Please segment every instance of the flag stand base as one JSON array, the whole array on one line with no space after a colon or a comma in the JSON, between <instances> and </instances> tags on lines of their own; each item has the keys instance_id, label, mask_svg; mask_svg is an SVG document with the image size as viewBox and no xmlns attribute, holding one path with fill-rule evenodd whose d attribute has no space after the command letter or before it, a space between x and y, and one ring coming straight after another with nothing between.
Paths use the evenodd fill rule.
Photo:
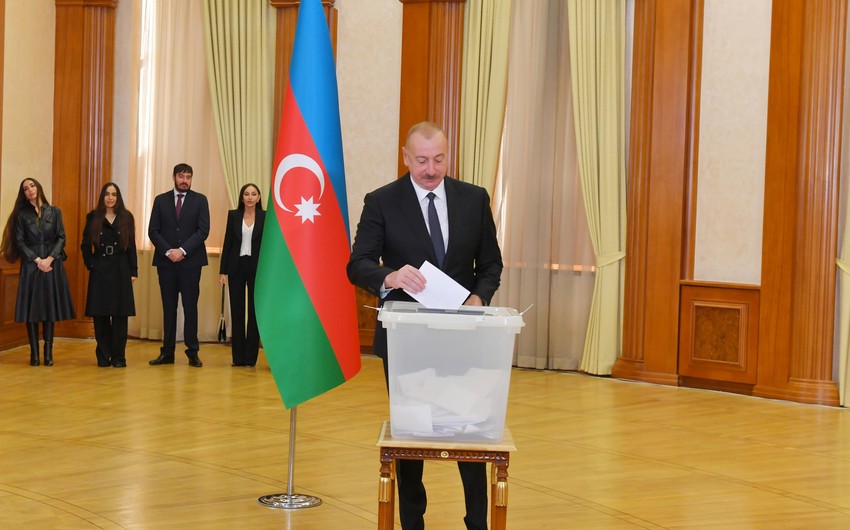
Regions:
<instances>
[{"instance_id":1,"label":"flag stand base","mask_svg":"<svg viewBox=\"0 0 850 530\"><path fill-rule=\"evenodd\" d=\"M287 487L287 493L282 493L267 495L258 498L258 503L264 506L275 509L297 509L314 507L321 504L321 499L313 496L293 493L294 458L296 437L296 429L297 407L293 407L290 412L289 463Z\"/></svg>"},{"instance_id":2,"label":"flag stand base","mask_svg":"<svg viewBox=\"0 0 850 530\"><path fill-rule=\"evenodd\" d=\"M264 506L275 509L297 509L314 507L320 505L322 501L317 497L307 495L297 494L280 493L280 494L265 495L258 499L258 503Z\"/></svg>"}]
</instances>

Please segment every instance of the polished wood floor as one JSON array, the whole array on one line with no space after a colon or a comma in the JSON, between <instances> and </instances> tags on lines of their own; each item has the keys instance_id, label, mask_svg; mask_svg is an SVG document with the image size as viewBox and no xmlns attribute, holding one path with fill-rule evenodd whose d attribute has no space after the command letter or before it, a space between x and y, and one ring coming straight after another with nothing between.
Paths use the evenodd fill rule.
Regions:
<instances>
[{"instance_id":1,"label":"polished wood floor","mask_svg":"<svg viewBox=\"0 0 850 530\"><path fill-rule=\"evenodd\" d=\"M275 510L257 504L258 497L287 491L289 412L283 408L265 361L254 368L231 368L227 346L203 345L203 369L190 368L182 358L173 366L151 367L146 363L159 350L156 343L140 341L129 344L127 369L96 368L92 341L58 340L53 367L29 367L26 347L0 352L0 528L53 529L248 529L349 530L377 528L378 453L375 443L388 407L380 361L364 356L362 372L350 382L298 408L294 492L319 496L324 504L303 510ZM802 405L699 390L656 386L571 374L513 370L508 418L518 449L510 461L508 529L850 529L850 410ZM463 504L459 477L454 464L426 464L429 506L425 521L430 530L462 529Z\"/></svg>"}]
</instances>

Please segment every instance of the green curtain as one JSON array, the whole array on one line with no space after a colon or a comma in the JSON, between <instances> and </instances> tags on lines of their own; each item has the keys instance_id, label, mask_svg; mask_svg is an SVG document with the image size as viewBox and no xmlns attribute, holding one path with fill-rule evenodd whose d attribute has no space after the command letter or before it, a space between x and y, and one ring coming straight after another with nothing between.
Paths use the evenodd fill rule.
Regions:
<instances>
[{"instance_id":1,"label":"green curtain","mask_svg":"<svg viewBox=\"0 0 850 530\"><path fill-rule=\"evenodd\" d=\"M203 9L209 83L217 134L228 195L234 208L241 185L251 182L258 184L262 192L264 208L268 206L268 192L271 173L273 130L274 13L267 0L204 0Z\"/></svg>"},{"instance_id":2,"label":"green curtain","mask_svg":"<svg viewBox=\"0 0 850 530\"><path fill-rule=\"evenodd\" d=\"M625 1L568 0L568 13L574 113L582 191L596 262L596 275L585 344L580 369L591 374L610 374L621 346L623 273L623 264L625 240L625 35Z\"/></svg>"},{"instance_id":3,"label":"green curtain","mask_svg":"<svg viewBox=\"0 0 850 530\"><path fill-rule=\"evenodd\" d=\"M501 143L507 85L508 49L512 0L480 0L466 4L464 31L459 156L459 179L479 185L493 193Z\"/></svg>"}]
</instances>

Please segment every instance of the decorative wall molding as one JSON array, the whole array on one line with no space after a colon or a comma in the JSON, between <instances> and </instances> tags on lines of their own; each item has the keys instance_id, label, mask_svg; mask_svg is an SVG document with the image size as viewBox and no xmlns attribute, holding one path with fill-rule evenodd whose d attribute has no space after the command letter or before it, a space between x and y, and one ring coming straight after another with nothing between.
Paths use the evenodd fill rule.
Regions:
<instances>
[{"instance_id":1,"label":"decorative wall molding","mask_svg":"<svg viewBox=\"0 0 850 530\"><path fill-rule=\"evenodd\" d=\"M759 305L759 291L757 287L728 284L713 284L706 282L688 282L682 284L681 293L680 334L679 347L679 375L684 378L702 379L706 381L701 387L711 387L709 381L724 384L730 383L753 386L756 382L758 355Z\"/></svg>"}]
</instances>

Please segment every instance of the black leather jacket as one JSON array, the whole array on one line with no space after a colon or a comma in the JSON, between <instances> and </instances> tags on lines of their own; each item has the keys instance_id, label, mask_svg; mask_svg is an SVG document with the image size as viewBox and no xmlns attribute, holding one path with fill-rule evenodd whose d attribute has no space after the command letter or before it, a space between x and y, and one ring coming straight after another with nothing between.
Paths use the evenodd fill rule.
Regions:
<instances>
[{"instance_id":1,"label":"black leather jacket","mask_svg":"<svg viewBox=\"0 0 850 530\"><path fill-rule=\"evenodd\" d=\"M66 255L64 251L66 238L61 211L58 207L42 204L41 209L41 218L39 219L34 209L25 208L17 214L15 228L15 241L22 257L27 261L33 261L37 258L44 258L51 256L56 260L66 260Z\"/></svg>"}]
</instances>

